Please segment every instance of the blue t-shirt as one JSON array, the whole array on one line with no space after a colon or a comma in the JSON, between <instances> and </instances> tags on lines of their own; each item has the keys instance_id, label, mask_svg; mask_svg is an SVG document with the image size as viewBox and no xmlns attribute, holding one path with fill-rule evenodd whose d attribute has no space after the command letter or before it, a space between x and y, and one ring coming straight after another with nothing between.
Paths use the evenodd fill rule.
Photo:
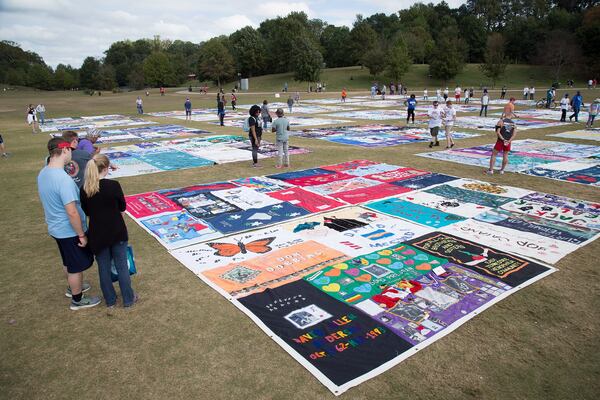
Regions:
<instances>
[{"instance_id":1,"label":"blue t-shirt","mask_svg":"<svg viewBox=\"0 0 600 400\"><path fill-rule=\"evenodd\" d=\"M80 205L79 191L76 184L62 168L51 168L47 166L42 169L37 178L38 186L38 193L44 209L46 222L48 226L48 231L50 235L58 239L78 236L69 221L65 206L71 202L75 202L82 223L83 231L87 230L85 215Z\"/></svg>"},{"instance_id":2,"label":"blue t-shirt","mask_svg":"<svg viewBox=\"0 0 600 400\"><path fill-rule=\"evenodd\" d=\"M575 95L572 99L572 107L575 108L580 108L583 101L582 100L582 96L580 95Z\"/></svg>"},{"instance_id":3,"label":"blue t-shirt","mask_svg":"<svg viewBox=\"0 0 600 400\"><path fill-rule=\"evenodd\" d=\"M412 98L410 98L407 100L408 110L414 110L416 106L417 102L417 100Z\"/></svg>"},{"instance_id":4,"label":"blue t-shirt","mask_svg":"<svg viewBox=\"0 0 600 400\"><path fill-rule=\"evenodd\" d=\"M191 101L186 101L184 104L186 110L191 110L192 106Z\"/></svg>"}]
</instances>

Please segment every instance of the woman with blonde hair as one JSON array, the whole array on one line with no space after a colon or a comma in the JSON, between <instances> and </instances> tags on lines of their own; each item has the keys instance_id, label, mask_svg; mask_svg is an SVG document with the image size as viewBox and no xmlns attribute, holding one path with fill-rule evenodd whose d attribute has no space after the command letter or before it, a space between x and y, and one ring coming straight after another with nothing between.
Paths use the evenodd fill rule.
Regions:
<instances>
[{"instance_id":1,"label":"woman with blonde hair","mask_svg":"<svg viewBox=\"0 0 600 400\"><path fill-rule=\"evenodd\" d=\"M102 154L95 154L87 164L85 172L85 182L80 192L81 205L84 212L89 218L89 230L88 234L89 246L95 256L98 265L100 285L107 307L114 307L117 297L113 285L111 275L111 266L114 262L118 275L118 279L124 307L129 307L135 304L138 298L132 289L127 260L128 235L126 226L122 215L127 207L121 185L116 181L105 178L109 170L110 162L107 156Z\"/></svg>"}]
</instances>

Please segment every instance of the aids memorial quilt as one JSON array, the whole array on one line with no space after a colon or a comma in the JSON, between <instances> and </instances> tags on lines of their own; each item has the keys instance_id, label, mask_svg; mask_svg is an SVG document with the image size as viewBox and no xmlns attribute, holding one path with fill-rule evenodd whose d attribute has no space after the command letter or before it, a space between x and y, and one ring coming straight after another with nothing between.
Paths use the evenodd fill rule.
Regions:
<instances>
[{"instance_id":1,"label":"aids memorial quilt","mask_svg":"<svg viewBox=\"0 0 600 400\"><path fill-rule=\"evenodd\" d=\"M556 163L560 165L564 162L572 161L600 154L600 146L583 145L552 141L543 141L531 139L515 140L512 144L512 149L509 155L508 171L518 172L530 170L537 168L547 168ZM493 145L488 145L417 154L418 156L489 168L489 161L492 153ZM570 167L583 169L585 162L576 166L569 164L563 164L567 169ZM496 167L501 168L501 155L496 160ZM587 161L588 165L595 163L593 158ZM593 168L589 175L594 176ZM540 172L540 177L544 173Z\"/></svg>"},{"instance_id":2,"label":"aids memorial quilt","mask_svg":"<svg viewBox=\"0 0 600 400\"><path fill-rule=\"evenodd\" d=\"M101 144L142 140L151 140L169 138L186 137L198 135L214 135L214 132L177 125L152 125L152 126L128 128L110 129L104 129L100 130L100 136L96 142ZM78 135L80 137L87 137L87 132L83 132ZM58 137L62 133L56 133L51 136Z\"/></svg>"},{"instance_id":3,"label":"aids memorial quilt","mask_svg":"<svg viewBox=\"0 0 600 400\"><path fill-rule=\"evenodd\" d=\"M366 110L348 111L329 114L324 114L336 118L348 118L370 120L379 120L402 119L406 119L406 111L395 110L389 109L384 109L380 110Z\"/></svg>"},{"instance_id":4,"label":"aids memorial quilt","mask_svg":"<svg viewBox=\"0 0 600 400\"><path fill-rule=\"evenodd\" d=\"M579 130L560 133L548 135L549 136L573 139L589 140L600 141L600 128L588 128L584 130Z\"/></svg>"},{"instance_id":5,"label":"aids memorial quilt","mask_svg":"<svg viewBox=\"0 0 600 400\"><path fill-rule=\"evenodd\" d=\"M79 131L95 128L103 128L121 126L132 126L157 124L153 121L144 120L140 118L133 118L120 115L101 115L99 116L67 117L63 118L47 119L44 124L39 127L42 132L50 132L70 130Z\"/></svg>"},{"instance_id":6,"label":"aids memorial quilt","mask_svg":"<svg viewBox=\"0 0 600 400\"><path fill-rule=\"evenodd\" d=\"M311 138L316 138L337 143L345 144L363 147L384 147L411 143L416 142L423 142L432 140L428 129L418 128L400 127L389 125L372 124L372 125L329 128L316 128L293 132L293 135ZM475 133L455 132L453 135L455 139L471 138L481 135ZM442 139L446 136L441 132L439 138Z\"/></svg>"},{"instance_id":7,"label":"aids memorial quilt","mask_svg":"<svg viewBox=\"0 0 600 400\"><path fill-rule=\"evenodd\" d=\"M600 233L600 204L516 188L365 160L354 161L267 176L258 176L127 196L127 213L171 251L172 255L194 274L236 306L332 392L337 395L389 369L454 330L495 303L555 271L551 264L597 238ZM379 186L395 186L402 189L382 198L375 192L353 206L346 194Z\"/></svg>"},{"instance_id":8,"label":"aids memorial quilt","mask_svg":"<svg viewBox=\"0 0 600 400\"><path fill-rule=\"evenodd\" d=\"M521 171L521 173L531 175L544 177L552 179L600 187L600 154L595 156L554 163L537 167L527 170Z\"/></svg>"},{"instance_id":9,"label":"aids memorial quilt","mask_svg":"<svg viewBox=\"0 0 600 400\"><path fill-rule=\"evenodd\" d=\"M219 119L216 108L214 109L192 109L189 118L190 120L199 122L214 121L218 121ZM171 118L183 120L187 120L186 114L184 110L179 110L175 111L169 111L148 113L148 115L158 117ZM248 115L248 113L244 111L229 110L227 109L224 117L228 119L235 118L242 118Z\"/></svg>"},{"instance_id":10,"label":"aids memorial quilt","mask_svg":"<svg viewBox=\"0 0 600 400\"><path fill-rule=\"evenodd\" d=\"M286 115L287 120L288 119L290 126L297 127L311 126L328 125L339 125L341 124L346 125L351 121L337 119L316 117L300 116L292 116ZM242 118L240 119L232 119L224 121L224 126L242 128L244 123L244 119ZM217 125L220 123L218 122L209 122L209 123Z\"/></svg>"},{"instance_id":11,"label":"aids memorial quilt","mask_svg":"<svg viewBox=\"0 0 600 400\"><path fill-rule=\"evenodd\" d=\"M456 126L464 128L489 130L493 131L498 121L498 118L490 117L466 116L461 116L456 118ZM516 118L514 121L518 130L524 130L555 127L563 125L564 123L558 121L554 122L536 119L530 119Z\"/></svg>"},{"instance_id":12,"label":"aids memorial quilt","mask_svg":"<svg viewBox=\"0 0 600 400\"><path fill-rule=\"evenodd\" d=\"M517 111L518 118L523 119L535 119L552 120L559 121L561 117L562 111L558 108L556 109L531 109L521 110ZM584 111L580 111L578 118L581 120L587 120L589 114ZM572 110L567 112L567 117L573 114ZM499 117L502 114L498 112L498 113L491 114Z\"/></svg>"}]
</instances>

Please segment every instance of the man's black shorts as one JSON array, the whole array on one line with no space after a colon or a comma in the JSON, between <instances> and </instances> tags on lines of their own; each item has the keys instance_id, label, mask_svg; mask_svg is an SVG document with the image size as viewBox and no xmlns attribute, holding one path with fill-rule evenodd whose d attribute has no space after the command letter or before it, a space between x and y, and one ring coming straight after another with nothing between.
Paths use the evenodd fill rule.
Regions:
<instances>
[{"instance_id":1,"label":"man's black shorts","mask_svg":"<svg viewBox=\"0 0 600 400\"><path fill-rule=\"evenodd\" d=\"M57 243L62 259L63 265L67 267L68 273L77 273L85 271L92 266L94 259L92 253L88 247L83 248L78 246L79 241L79 237L71 237L69 238L55 239Z\"/></svg>"}]
</instances>

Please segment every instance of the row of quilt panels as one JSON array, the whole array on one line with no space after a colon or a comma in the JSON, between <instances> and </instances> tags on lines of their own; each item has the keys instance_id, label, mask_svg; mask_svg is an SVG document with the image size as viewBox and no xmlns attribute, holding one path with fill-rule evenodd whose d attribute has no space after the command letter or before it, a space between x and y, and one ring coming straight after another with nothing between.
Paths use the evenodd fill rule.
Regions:
<instances>
[{"instance_id":1,"label":"row of quilt panels","mask_svg":"<svg viewBox=\"0 0 600 400\"><path fill-rule=\"evenodd\" d=\"M169 125L154 125L141 127L104 129L99 130L100 137L96 141L97 144L103 144L143 140L149 141L158 139L188 137L198 135L214 135L216 133L200 129L171 124ZM87 137L87 132L83 131L78 134L79 139ZM53 133L49 135L55 137L61 137L62 133Z\"/></svg>"},{"instance_id":2,"label":"row of quilt panels","mask_svg":"<svg viewBox=\"0 0 600 400\"><path fill-rule=\"evenodd\" d=\"M596 204L539 193L523 189L501 186L385 164L373 163L367 160L357 160L352 162L300 171L296 171L262 177L244 178L234 181L136 195L128 197L128 211L133 218L167 247L173 249L290 220L352 204L362 204L366 207L433 229L437 229L505 250L549 263L553 263L597 237L600 230L600 206Z\"/></svg>"},{"instance_id":3,"label":"row of quilt panels","mask_svg":"<svg viewBox=\"0 0 600 400\"><path fill-rule=\"evenodd\" d=\"M546 141L531 139L513 141L511 151L509 155L509 163L506 170L531 175L595 186L600 185L600 146L576 144L566 142ZM417 154L418 156L488 168L493 144L480 146ZM500 155L496 160L496 168L500 167L502 161Z\"/></svg>"},{"instance_id":4,"label":"row of quilt panels","mask_svg":"<svg viewBox=\"0 0 600 400\"><path fill-rule=\"evenodd\" d=\"M70 117L47 119L44 124L40 124L39 129L43 132L65 131L66 130L80 131L88 129L122 126L151 125L157 122L115 114L109 115L88 116L76 117Z\"/></svg>"},{"instance_id":5,"label":"row of quilt panels","mask_svg":"<svg viewBox=\"0 0 600 400\"><path fill-rule=\"evenodd\" d=\"M498 301L556 270L552 267L472 241L357 206L351 206L269 227L174 250L170 253L200 278L246 314L285 350L336 395L382 373L453 330Z\"/></svg>"},{"instance_id":6,"label":"row of quilt panels","mask_svg":"<svg viewBox=\"0 0 600 400\"><path fill-rule=\"evenodd\" d=\"M238 136L226 135L185 139L180 139L168 141L138 143L130 145L104 148L102 151L117 169L109 171L109 177L113 178L192 168L232 162L252 160L251 151L251 145L248 139ZM272 143L263 141L259 150L258 158L263 159L276 156L277 152L276 146ZM295 146L289 146L289 153L294 155L310 153L308 149Z\"/></svg>"}]
</instances>

